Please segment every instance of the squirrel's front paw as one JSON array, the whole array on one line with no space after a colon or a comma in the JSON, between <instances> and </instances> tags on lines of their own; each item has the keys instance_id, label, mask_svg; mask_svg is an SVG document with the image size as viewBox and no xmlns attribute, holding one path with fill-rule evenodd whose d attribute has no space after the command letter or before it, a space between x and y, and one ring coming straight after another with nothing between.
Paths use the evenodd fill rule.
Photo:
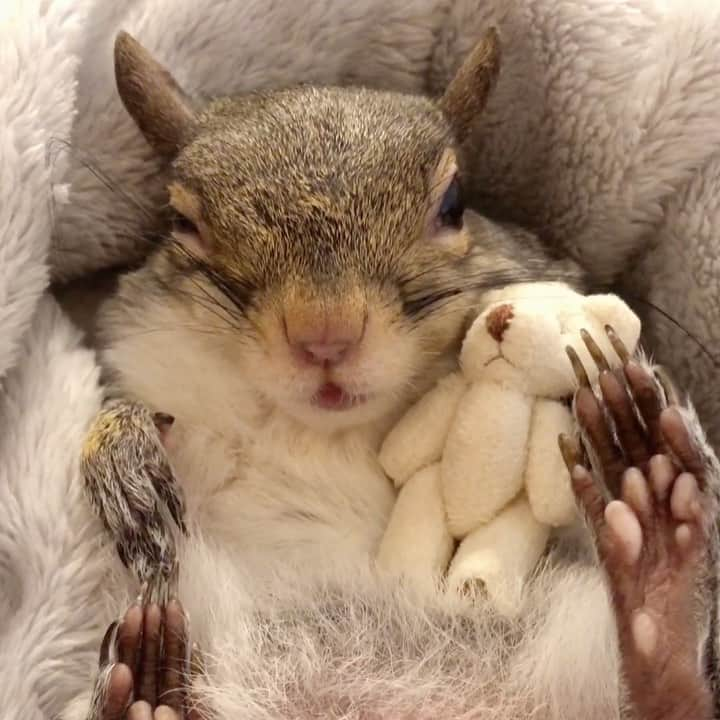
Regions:
<instances>
[{"instance_id":1,"label":"squirrel's front paw","mask_svg":"<svg viewBox=\"0 0 720 720\"><path fill-rule=\"evenodd\" d=\"M190 677L190 645L188 622L182 607L176 599L163 606L153 603L143 606L137 604L130 607L120 621L112 624L107 631L100 650L99 672L94 684L88 720L197 720L198 714L191 708L187 697Z\"/></svg>"},{"instance_id":2,"label":"squirrel's front paw","mask_svg":"<svg viewBox=\"0 0 720 720\"><path fill-rule=\"evenodd\" d=\"M106 404L93 423L83 449L81 468L91 502L116 543L119 554L124 564L133 571L141 583L158 580L167 582L176 566L175 527L185 532L183 495L175 478L163 445L163 437L173 421L173 417L159 413L153 414L142 405L116 399Z\"/></svg>"},{"instance_id":3,"label":"squirrel's front paw","mask_svg":"<svg viewBox=\"0 0 720 720\"><path fill-rule=\"evenodd\" d=\"M687 412L671 405L676 392L648 366L625 355L623 373L610 372L591 338L585 338L591 354L601 367L599 397L589 386L580 367L573 358L581 385L575 396L575 412L583 433L583 445L590 458L584 458L580 446L565 438L560 443L571 471L574 490L594 533L599 559L604 569L615 614L622 665L629 694L639 718L695 717L699 720L710 717L710 689L701 669L699 649L709 623L710 605L706 579L713 570L713 526L717 511L717 462L705 447L699 426L689 422Z\"/></svg>"}]
</instances>

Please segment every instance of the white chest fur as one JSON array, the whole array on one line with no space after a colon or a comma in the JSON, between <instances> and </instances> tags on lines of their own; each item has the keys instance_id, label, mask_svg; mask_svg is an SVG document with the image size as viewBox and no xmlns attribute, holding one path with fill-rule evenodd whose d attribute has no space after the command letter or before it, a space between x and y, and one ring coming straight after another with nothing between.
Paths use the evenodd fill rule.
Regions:
<instances>
[{"instance_id":1,"label":"white chest fur","mask_svg":"<svg viewBox=\"0 0 720 720\"><path fill-rule=\"evenodd\" d=\"M168 436L167 449L187 501L189 522L205 537L216 538L242 557L266 557L270 564L285 558L304 562L322 558L325 565L334 556L348 562L378 546L394 502L394 490L375 459L383 427L353 429L344 433L330 434L304 427L283 413L266 407L230 356L207 348L206 336L175 327L162 332L142 332L144 327L169 327L163 306L152 306L134 318L141 330L116 339L105 352L110 366L122 369L121 389L154 409L172 414L176 420ZM185 348L183 352L167 353L167 347Z\"/></svg>"},{"instance_id":2,"label":"white chest fur","mask_svg":"<svg viewBox=\"0 0 720 720\"><path fill-rule=\"evenodd\" d=\"M283 561L310 563L317 561L357 562L361 557L367 558L377 546L385 529L394 500L394 490L377 463L372 445L359 435L335 439L299 432L281 421L267 423L236 439L179 421L171 433L169 447L174 468L186 494L189 522L207 538L215 539L246 559L266 560L273 565Z\"/></svg>"}]
</instances>

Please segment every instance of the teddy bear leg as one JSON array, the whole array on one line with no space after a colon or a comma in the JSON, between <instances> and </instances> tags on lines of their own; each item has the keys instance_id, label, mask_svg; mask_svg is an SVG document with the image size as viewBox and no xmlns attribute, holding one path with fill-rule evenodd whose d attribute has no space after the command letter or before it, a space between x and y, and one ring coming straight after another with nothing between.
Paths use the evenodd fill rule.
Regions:
<instances>
[{"instance_id":1,"label":"teddy bear leg","mask_svg":"<svg viewBox=\"0 0 720 720\"><path fill-rule=\"evenodd\" d=\"M509 616L515 614L520 608L524 584L528 576L534 569L543 552L550 534L550 527L535 520L525 494L521 495L499 513L493 520L470 533L459 546L448 573L448 584L450 588L465 594L473 595L484 590L501 613Z\"/></svg>"},{"instance_id":2,"label":"teddy bear leg","mask_svg":"<svg viewBox=\"0 0 720 720\"><path fill-rule=\"evenodd\" d=\"M433 589L437 587L446 570L453 552L455 543L447 528L440 488L440 466L436 463L420 471L406 482L400 491L377 555L377 565L383 571L406 578L415 585L425 589Z\"/></svg>"}]
</instances>

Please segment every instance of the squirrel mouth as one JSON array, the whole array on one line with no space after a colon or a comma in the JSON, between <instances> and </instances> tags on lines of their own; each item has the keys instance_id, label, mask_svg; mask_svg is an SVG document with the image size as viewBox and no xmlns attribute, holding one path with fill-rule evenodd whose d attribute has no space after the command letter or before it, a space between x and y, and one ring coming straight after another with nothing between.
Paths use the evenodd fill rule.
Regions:
<instances>
[{"instance_id":1,"label":"squirrel mouth","mask_svg":"<svg viewBox=\"0 0 720 720\"><path fill-rule=\"evenodd\" d=\"M366 398L360 395L353 395L349 394L340 386L331 382L327 382L321 386L312 399L313 405L325 410L331 410L336 411L349 409L365 402Z\"/></svg>"}]
</instances>

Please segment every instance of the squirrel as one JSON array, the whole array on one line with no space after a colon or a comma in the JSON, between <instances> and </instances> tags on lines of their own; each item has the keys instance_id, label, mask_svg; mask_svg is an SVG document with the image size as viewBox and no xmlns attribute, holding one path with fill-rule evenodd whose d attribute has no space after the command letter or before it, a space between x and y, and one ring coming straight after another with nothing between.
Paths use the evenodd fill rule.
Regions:
<instances>
[{"instance_id":1,"label":"squirrel","mask_svg":"<svg viewBox=\"0 0 720 720\"><path fill-rule=\"evenodd\" d=\"M253 582L278 596L299 568L308 594L332 577L360 576L370 565L395 497L375 457L382 437L404 410L455 365L461 338L488 290L519 281L557 279L582 289L586 279L572 260L552 256L530 232L486 220L463 204L463 143L492 90L500 65L499 39L492 29L474 48L440 99L359 88L300 86L200 102L186 95L171 74L130 35L120 32L115 43L116 80L121 100L147 141L169 167L167 234L141 268L128 273L100 312L98 333L108 397L88 433L80 463L90 499L122 557L156 608L178 590L194 585L177 557L194 543L221 549L252 569ZM424 695L411 692L412 666L397 687L403 710L384 713L371 700L354 714L352 667L338 683L341 697L323 706L326 717L472 717L461 690L480 672L502 674L502 661L527 622L541 635L548 597L540 594L521 624L490 633L494 647L473 650L480 662L459 675L451 653L460 652L465 663L478 631L470 622L462 642L427 649L445 657L449 677L435 676ZM287 689L253 712L240 698L230 717L314 717L312 700ZM499 704L481 717L525 717L531 692L544 693L540 681L535 688L517 686L517 707L490 692L483 702ZM108 666L95 685L91 718L118 717ZM609 678L601 689L576 698L589 718L609 718ZM409 621L395 653L424 637L446 637L447 607L434 631ZM326 632L345 612L311 601ZM594 587L586 569L566 570L572 583ZM705 703L707 686L699 667L689 683ZM601 671L615 668L613 650L602 641ZM211 582L201 604L189 614L213 613ZM542 717L574 718L572 703ZM709 613L691 630L705 641ZM397 590L388 590L382 600L391 607ZM384 634L381 620L368 633ZM391 692L377 680L379 696Z\"/></svg>"},{"instance_id":2,"label":"squirrel","mask_svg":"<svg viewBox=\"0 0 720 720\"><path fill-rule=\"evenodd\" d=\"M172 573L174 550L170 526L182 527L183 501L160 436L178 436L191 425L237 441L239 453L263 444L271 431L278 443L267 451L271 458L305 444L370 449L388 424L452 365L469 318L484 291L515 281L553 277L581 285L583 274L572 261L550 257L529 233L492 224L463 206L460 143L488 96L500 64L495 33L479 46L439 105L425 98L357 89L299 88L219 99L198 110L172 79L129 35L119 35L115 53L118 90L125 106L153 148L172 165L168 191L170 232L141 269L122 278L117 293L99 312L98 335L108 383L108 401L91 429L83 454L83 468L92 500L118 543L120 554L141 581ZM390 495L377 475L378 518L382 522Z\"/></svg>"}]
</instances>

